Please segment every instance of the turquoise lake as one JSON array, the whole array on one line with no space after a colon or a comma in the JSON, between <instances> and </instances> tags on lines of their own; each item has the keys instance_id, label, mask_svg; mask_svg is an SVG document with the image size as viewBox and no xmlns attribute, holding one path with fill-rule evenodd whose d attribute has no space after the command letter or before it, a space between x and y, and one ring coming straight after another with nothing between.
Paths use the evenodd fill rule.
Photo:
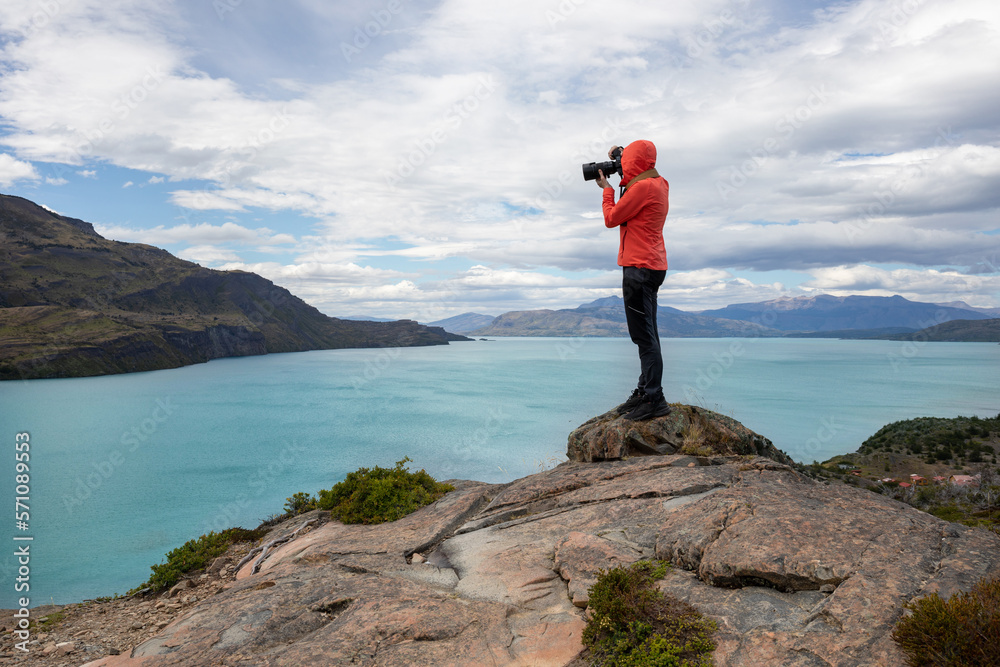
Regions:
<instances>
[{"instance_id":1,"label":"turquoise lake","mask_svg":"<svg viewBox=\"0 0 1000 667\"><path fill-rule=\"evenodd\" d=\"M18 532L12 517L2 526L8 554L0 558L3 585L0 607L11 608L25 594L34 606L122 593L144 581L166 552L206 532L240 525L250 528L281 510L288 495L328 488L359 466L390 465L406 456L439 479L462 478L504 483L564 460L567 434L577 425L625 400L639 372L635 349L629 339L516 338L419 348L320 351L222 360L174 370L93 378L0 383L0 419L7 470L0 472L0 493L10 508L15 502L15 435L30 433L30 529ZM995 415L1000 411L1000 345L806 339L664 339L666 399L699 405L734 417L800 461L809 462L849 452L887 423L920 416ZM31 536L30 593L15 593L14 536Z\"/></svg>"}]
</instances>

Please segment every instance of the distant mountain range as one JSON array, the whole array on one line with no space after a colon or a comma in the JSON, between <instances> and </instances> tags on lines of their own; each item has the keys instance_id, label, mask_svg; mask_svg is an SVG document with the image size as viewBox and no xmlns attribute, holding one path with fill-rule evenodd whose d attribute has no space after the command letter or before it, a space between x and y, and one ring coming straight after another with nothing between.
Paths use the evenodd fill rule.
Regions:
<instances>
[{"instance_id":1,"label":"distant mountain range","mask_svg":"<svg viewBox=\"0 0 1000 667\"><path fill-rule=\"evenodd\" d=\"M962 301L954 301L954 302L935 304L941 306L945 306L967 310L988 315L992 318L1000 318L1000 308L984 308L974 307Z\"/></svg>"},{"instance_id":2,"label":"distant mountain range","mask_svg":"<svg viewBox=\"0 0 1000 667\"><path fill-rule=\"evenodd\" d=\"M339 316L337 319L358 321L379 322L388 322L397 321L390 318L384 318L361 315L348 315L344 316Z\"/></svg>"},{"instance_id":3,"label":"distant mountain range","mask_svg":"<svg viewBox=\"0 0 1000 667\"><path fill-rule=\"evenodd\" d=\"M493 336L628 336L623 299L612 295L572 309L525 311L508 312L494 319L488 326L469 332L474 335ZM661 306L657 310L657 320L660 336L665 337L719 337L780 336L783 332L757 323L710 317L684 312L674 308Z\"/></svg>"},{"instance_id":4,"label":"distant mountain range","mask_svg":"<svg viewBox=\"0 0 1000 667\"><path fill-rule=\"evenodd\" d=\"M436 326L444 328L447 331L459 334L464 334L472 332L487 326L493 322L496 318L495 316L472 313L465 313L460 315L455 316L429 323L429 326Z\"/></svg>"},{"instance_id":5,"label":"distant mountain range","mask_svg":"<svg viewBox=\"0 0 1000 667\"><path fill-rule=\"evenodd\" d=\"M470 312L425 326L412 321L362 321L330 318L277 285L251 272L209 270L153 246L105 240L86 222L53 213L25 199L0 194L0 380L83 376L169 368L225 357L319 349L447 344L450 340L468 340L459 333L481 336L627 336L623 300L614 295L570 309L509 312L495 317ZM661 305L657 320L662 337L773 337L793 335L926 340L997 341L1000 310L976 309L964 303L934 304L913 302L901 297L837 297L822 295L734 305L721 309L692 313Z\"/></svg>"},{"instance_id":6,"label":"distant mountain range","mask_svg":"<svg viewBox=\"0 0 1000 667\"><path fill-rule=\"evenodd\" d=\"M828 331L900 327L918 330L956 319L989 319L998 315L978 311L964 304L960 307L910 301L900 296L884 297L819 295L808 297L783 298L759 303L734 304L721 309L702 311L701 315L737 320L759 321L782 331Z\"/></svg>"},{"instance_id":7,"label":"distant mountain range","mask_svg":"<svg viewBox=\"0 0 1000 667\"><path fill-rule=\"evenodd\" d=\"M784 298L757 303L736 304L720 309L692 313L661 305L658 309L658 325L661 337L776 337L883 338L904 337L924 329L953 321L988 321L1000 315L1000 310L978 309L963 303L935 304L910 301L900 296L884 297L819 295L811 297ZM449 330L479 336L628 336L623 301L618 295L599 299L572 309L512 311L495 318L470 313L434 323ZM968 335L981 336L990 330L987 326ZM472 328L479 321L490 322L480 328Z\"/></svg>"},{"instance_id":8,"label":"distant mountain range","mask_svg":"<svg viewBox=\"0 0 1000 667\"><path fill-rule=\"evenodd\" d=\"M55 214L25 199L0 194L0 379L22 379L98 375L176 367L223 357L334 348L438 345L467 338L412 322L360 322L330 318L286 290L251 272L210 270L149 245L111 241L98 235L89 223Z\"/></svg>"}]
</instances>

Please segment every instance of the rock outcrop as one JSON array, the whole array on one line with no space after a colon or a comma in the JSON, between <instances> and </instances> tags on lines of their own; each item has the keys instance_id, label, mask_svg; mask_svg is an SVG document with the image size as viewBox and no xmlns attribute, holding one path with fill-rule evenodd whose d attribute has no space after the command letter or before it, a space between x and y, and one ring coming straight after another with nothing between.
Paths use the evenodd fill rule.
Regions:
<instances>
[{"instance_id":1,"label":"rock outcrop","mask_svg":"<svg viewBox=\"0 0 1000 667\"><path fill-rule=\"evenodd\" d=\"M586 462L621 459L627 457L683 453L702 456L723 455L750 455L761 456L790 465L794 462L766 438L750 430L734 419L705 409L687 405L673 404L671 413L665 417L639 422L626 420L613 410L588 420L569 435L567 453L568 460Z\"/></svg>"},{"instance_id":2,"label":"rock outcrop","mask_svg":"<svg viewBox=\"0 0 1000 667\"><path fill-rule=\"evenodd\" d=\"M599 570L643 559L666 559L673 564L660 587L718 622L716 661L717 666L901 665L904 659L889 636L907 601L934 591L946 596L969 587L982 576L1000 576L1000 538L989 532L949 523L882 496L853 487L820 483L775 460L758 456L694 456L671 454L590 463L571 461L505 485L461 482L441 500L395 523L372 526L343 525L318 512L295 518L274 529L267 540L287 535L311 518L321 520L267 555L256 574L247 563L232 580L127 655L107 656L89 667L153 665L568 665L580 654L588 590Z\"/></svg>"}]
</instances>

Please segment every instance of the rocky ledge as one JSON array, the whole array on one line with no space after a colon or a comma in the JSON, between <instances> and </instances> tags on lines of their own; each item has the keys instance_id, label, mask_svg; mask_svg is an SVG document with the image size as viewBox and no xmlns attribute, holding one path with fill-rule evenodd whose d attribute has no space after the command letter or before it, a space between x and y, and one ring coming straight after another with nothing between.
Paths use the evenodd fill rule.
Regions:
<instances>
[{"instance_id":1,"label":"rocky ledge","mask_svg":"<svg viewBox=\"0 0 1000 667\"><path fill-rule=\"evenodd\" d=\"M949 523L869 491L811 480L783 463L754 454L693 456L680 453L591 462L572 461L502 486L462 481L441 500L395 523L374 526L344 525L320 514L302 515L275 528L265 542L289 535L311 519L320 519L266 554L256 573L251 562L129 653L89 662L90 667L146 665L569 665L579 656L589 590L598 570L643 559L664 559L674 564L660 586L717 621L717 666L899 665L905 662L889 635L907 600L936 591L945 596L969 588L979 577L1000 575L1000 538L989 532ZM640 428L677 434L678 419L705 414L684 409ZM733 441L713 443L713 431L699 445L730 451Z\"/></svg>"},{"instance_id":2,"label":"rocky ledge","mask_svg":"<svg viewBox=\"0 0 1000 667\"><path fill-rule=\"evenodd\" d=\"M695 406L672 404L672 412L665 417L639 422L626 420L613 410L588 420L569 435L567 457L572 461L588 462L623 459L629 457L683 453L706 456L719 455L759 455L790 466L795 462L773 445L771 441L747 428L733 418Z\"/></svg>"}]
</instances>

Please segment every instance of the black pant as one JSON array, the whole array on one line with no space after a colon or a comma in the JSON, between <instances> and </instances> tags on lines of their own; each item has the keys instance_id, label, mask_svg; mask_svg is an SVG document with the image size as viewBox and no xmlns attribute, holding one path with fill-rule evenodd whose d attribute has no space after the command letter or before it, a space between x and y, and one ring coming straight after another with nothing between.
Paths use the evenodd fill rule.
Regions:
<instances>
[{"instance_id":1,"label":"black pant","mask_svg":"<svg viewBox=\"0 0 1000 667\"><path fill-rule=\"evenodd\" d=\"M656 318L657 302L657 293L665 278L666 271L627 266L623 270L623 281L622 285L627 324L631 340L638 346L641 371L638 383L639 390L651 396L662 392L662 381L663 365Z\"/></svg>"}]
</instances>

